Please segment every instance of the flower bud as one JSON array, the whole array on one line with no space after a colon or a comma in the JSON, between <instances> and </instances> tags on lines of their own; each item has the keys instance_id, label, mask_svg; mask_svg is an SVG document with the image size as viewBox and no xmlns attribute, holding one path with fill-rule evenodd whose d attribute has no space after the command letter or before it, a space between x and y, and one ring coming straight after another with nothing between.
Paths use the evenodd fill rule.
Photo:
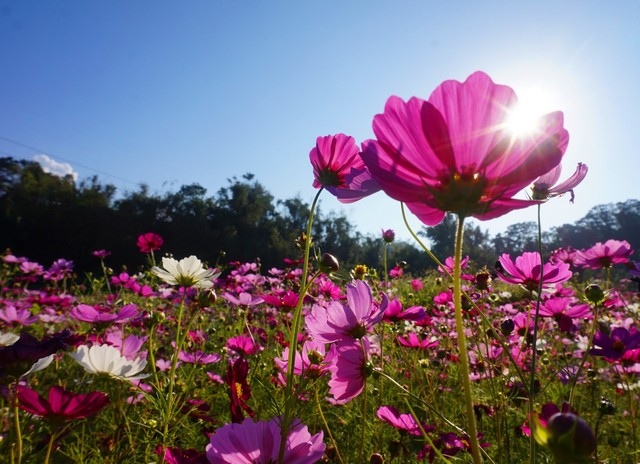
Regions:
<instances>
[{"instance_id":1,"label":"flower bud","mask_svg":"<svg viewBox=\"0 0 640 464\"><path fill-rule=\"evenodd\" d=\"M605 415L614 415L616 411L616 409L614 405L607 398L601 397L599 404L599 410L600 414Z\"/></svg>"},{"instance_id":2,"label":"flower bud","mask_svg":"<svg viewBox=\"0 0 640 464\"><path fill-rule=\"evenodd\" d=\"M382 237L385 243L391 243L394 241L395 237L395 232L391 229L384 230L383 228L382 233Z\"/></svg>"},{"instance_id":3,"label":"flower bud","mask_svg":"<svg viewBox=\"0 0 640 464\"><path fill-rule=\"evenodd\" d=\"M369 463L372 464L383 464L384 462L384 458L379 453L375 453L370 456L370 459Z\"/></svg>"},{"instance_id":4,"label":"flower bud","mask_svg":"<svg viewBox=\"0 0 640 464\"><path fill-rule=\"evenodd\" d=\"M605 293L599 285L595 284L591 284L586 287L584 291L585 298L590 302L594 304L598 304L602 302L605 298Z\"/></svg>"},{"instance_id":5,"label":"flower bud","mask_svg":"<svg viewBox=\"0 0 640 464\"><path fill-rule=\"evenodd\" d=\"M332 255L328 253L323 253L320 259L319 266L320 270L325 273L329 274L330 273L337 272L340 268L338 260Z\"/></svg>"},{"instance_id":6,"label":"flower bud","mask_svg":"<svg viewBox=\"0 0 640 464\"><path fill-rule=\"evenodd\" d=\"M500 325L500 329L503 334L503 335L507 336L511 334L515 328L515 322L511 319L506 319L502 321Z\"/></svg>"},{"instance_id":7,"label":"flower bud","mask_svg":"<svg viewBox=\"0 0 640 464\"><path fill-rule=\"evenodd\" d=\"M546 427L541 433L546 437L543 444L550 450L558 464L566 464L586 462L593 454L596 448L596 438L594 432L586 421L580 417L572 413L555 413L549 420ZM537 432L538 437L542 434Z\"/></svg>"}]
</instances>

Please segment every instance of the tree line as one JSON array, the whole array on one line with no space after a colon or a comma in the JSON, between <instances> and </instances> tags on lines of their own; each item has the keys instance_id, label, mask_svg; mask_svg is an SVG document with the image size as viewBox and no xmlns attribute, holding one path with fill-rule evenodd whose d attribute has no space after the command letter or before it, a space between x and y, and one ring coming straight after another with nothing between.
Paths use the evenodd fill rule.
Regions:
<instances>
[{"instance_id":1,"label":"tree line","mask_svg":"<svg viewBox=\"0 0 640 464\"><path fill-rule=\"evenodd\" d=\"M234 261L259 261L264 268L283 267L285 258L294 260L302 256L298 244L307 223L310 205L299 197L276 200L251 173L228 179L228 185L211 195L199 184L182 185L177 191L154 193L144 184L117 197L117 187L102 182L95 176L76 183L70 176L62 177L44 172L38 162L0 157L0 247L47 265L60 257L73 260L77 269L90 271L99 268L99 262L92 255L93 250L106 249L112 253L108 260L115 265L125 264L130 272L146 264L146 257L136 248L136 239L141 233L154 232L165 238L160 254L170 252L179 258L193 254L213 265ZM640 200L628 200L624 202L597 206L576 223L559 226L543 233L544 252L569 244L577 248L586 248L611 238L628 240L635 249L640 246ZM334 254L346 270L358 263L381 270L384 243L381 236L361 235L346 216L320 208L316 215L312 235L317 249ZM464 252L476 263L491 267L500 253L508 252L514 255L538 249L537 223L532 222L511 224L505 232L492 236L478 225L468 224L465 230ZM443 259L452 254L455 218L449 214L439 226L421 228L419 233L435 255ZM389 248L390 268L398 262L407 263L408 272L418 273L435 266L422 250L412 243L396 241Z\"/></svg>"}]
</instances>

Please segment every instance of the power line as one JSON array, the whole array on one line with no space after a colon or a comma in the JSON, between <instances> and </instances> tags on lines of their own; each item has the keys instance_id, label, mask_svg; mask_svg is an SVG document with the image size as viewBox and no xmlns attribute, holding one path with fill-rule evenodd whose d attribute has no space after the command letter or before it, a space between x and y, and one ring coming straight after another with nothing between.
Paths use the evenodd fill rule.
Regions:
<instances>
[{"instance_id":1,"label":"power line","mask_svg":"<svg viewBox=\"0 0 640 464\"><path fill-rule=\"evenodd\" d=\"M0 139L7 142L36 152L39 154L43 154L48 156L56 160L65 162L94 172L102 175L117 179L121 181L135 185L138 185L140 182L131 181L131 180L90 167L69 159L56 155L54 155L45 150L40 149L18 141L13 140L4 136L0 135ZM9 154L5 152L1 152L1 153Z\"/></svg>"}]
</instances>

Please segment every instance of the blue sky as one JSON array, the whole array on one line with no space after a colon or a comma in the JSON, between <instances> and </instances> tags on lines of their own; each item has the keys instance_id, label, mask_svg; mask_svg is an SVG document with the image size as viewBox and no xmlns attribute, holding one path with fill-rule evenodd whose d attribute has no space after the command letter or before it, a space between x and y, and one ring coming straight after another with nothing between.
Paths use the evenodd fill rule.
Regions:
<instances>
[{"instance_id":1,"label":"blue sky","mask_svg":"<svg viewBox=\"0 0 640 464\"><path fill-rule=\"evenodd\" d=\"M440 82L449 79L463 80L476 69L486 71L496 83L511 85L522 99L536 102L542 111L563 110L571 139L563 164L567 177L579 161L589 164L589 177L578 188L573 206L565 196L543 205L543 228L578 220L595 205L637 198L640 157L634 141L640 131L640 94L637 87L640 76L640 2L580 0L523 2L495 1L268 1L196 0L185 2L154 0L96 2L73 0L63 2L27 0L0 1L0 155L30 159L43 154L58 162L70 164L80 178L95 175L126 192L145 182L155 192L174 190L185 184L199 183L213 194L232 177L251 172L278 200L298 196L310 202L314 194L308 154L318 135L345 132L360 142L372 136L371 121L390 95L427 97ZM378 233L381 228L393 228L405 238L399 205L380 193L344 208L327 193L320 204L323 210L343 211L362 233ZM511 223L536 219L535 207L479 224L495 235Z\"/></svg>"}]
</instances>

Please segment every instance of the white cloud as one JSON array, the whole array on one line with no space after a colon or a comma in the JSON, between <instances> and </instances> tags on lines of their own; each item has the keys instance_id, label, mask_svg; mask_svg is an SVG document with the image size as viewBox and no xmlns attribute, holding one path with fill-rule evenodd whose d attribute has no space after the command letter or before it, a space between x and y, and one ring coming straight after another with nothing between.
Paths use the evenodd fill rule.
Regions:
<instances>
[{"instance_id":1,"label":"white cloud","mask_svg":"<svg viewBox=\"0 0 640 464\"><path fill-rule=\"evenodd\" d=\"M60 177L64 177L70 174L75 182L78 178L78 174L69 163L64 163L58 162L48 156L44 154L34 155L33 160L40 164L44 172L55 175Z\"/></svg>"}]
</instances>

